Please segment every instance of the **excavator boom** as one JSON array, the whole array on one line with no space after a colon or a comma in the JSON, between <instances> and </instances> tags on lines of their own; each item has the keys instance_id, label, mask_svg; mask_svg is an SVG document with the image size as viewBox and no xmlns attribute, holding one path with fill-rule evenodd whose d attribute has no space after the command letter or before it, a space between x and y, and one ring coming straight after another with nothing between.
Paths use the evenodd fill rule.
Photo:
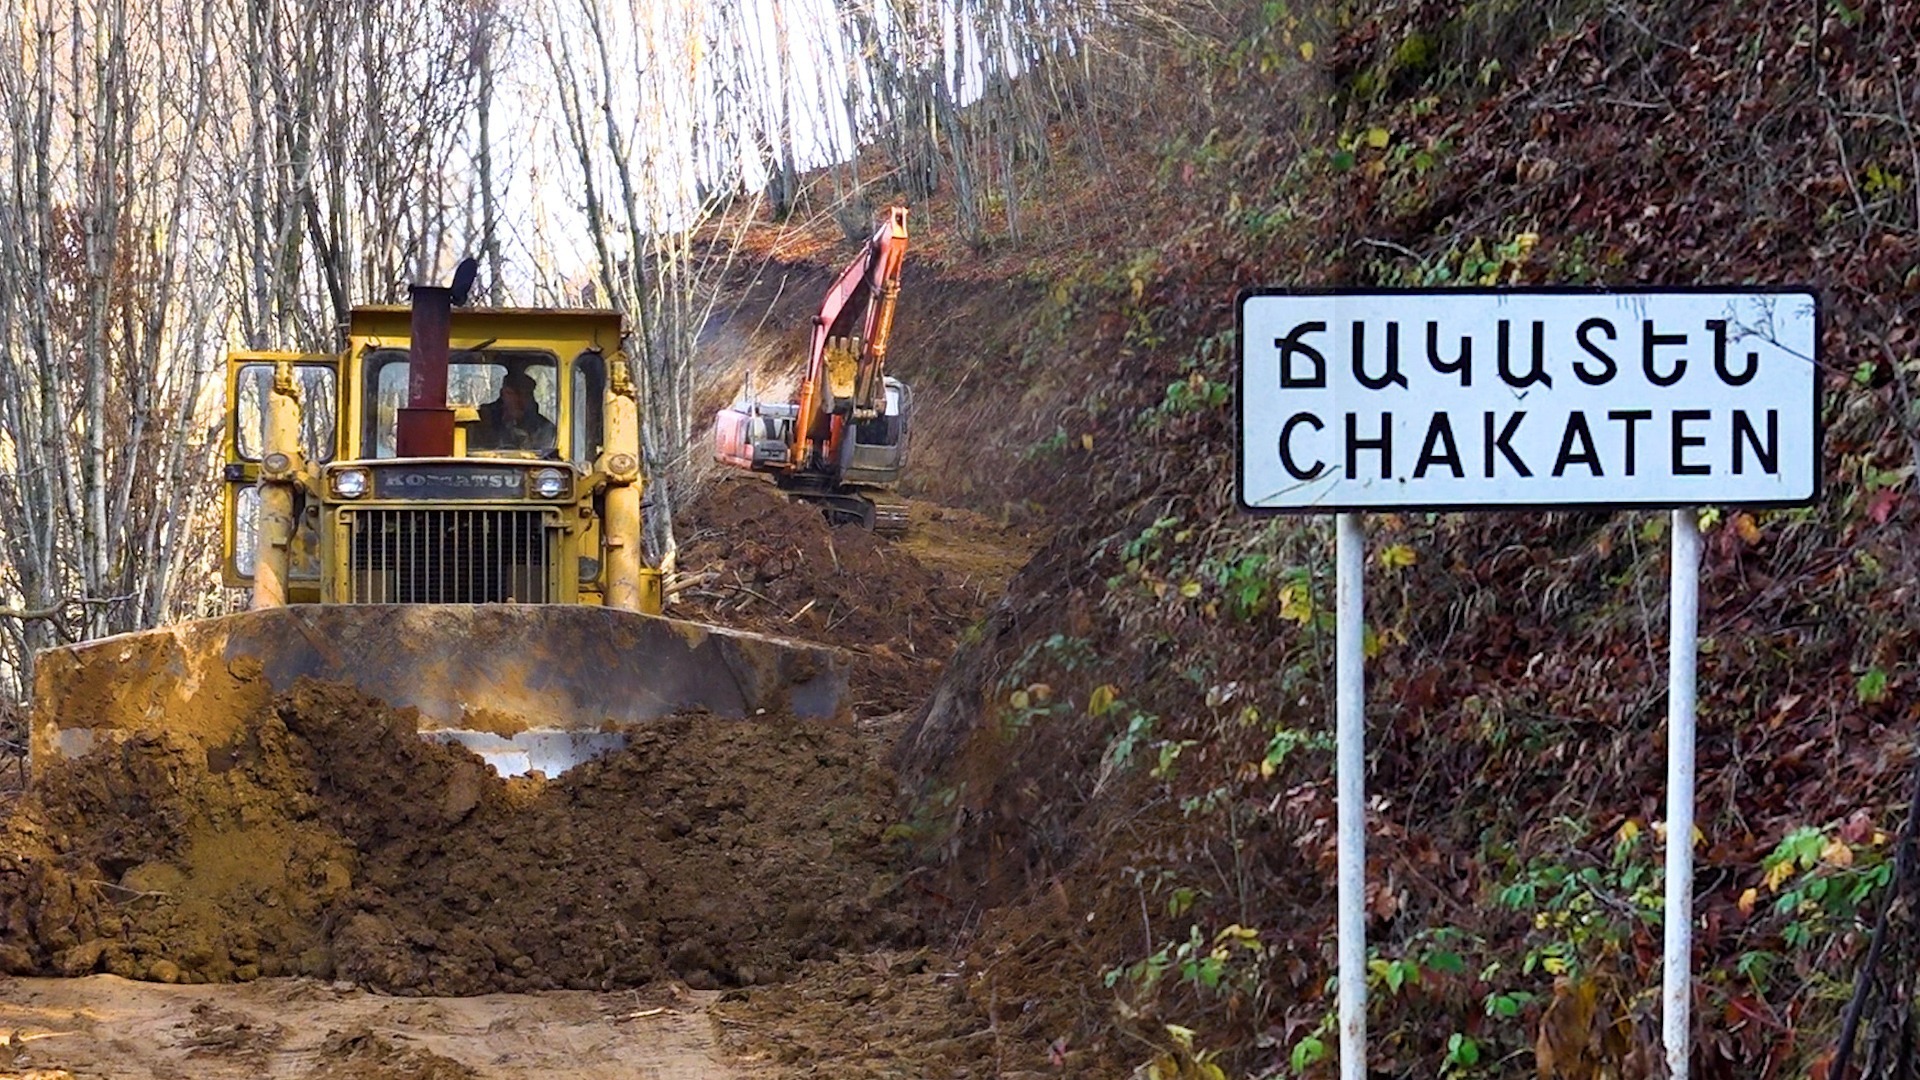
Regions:
<instances>
[{"instance_id":1,"label":"excavator boom","mask_svg":"<svg viewBox=\"0 0 1920 1080\"><path fill-rule=\"evenodd\" d=\"M828 437L820 426L834 413L872 413L880 407L887 349L900 286L900 274L907 244L906 207L894 207L860 254L841 274L827 293L813 321L807 369L802 384L803 415L812 416L818 438ZM836 379L829 362L835 341L846 342L845 352L854 363L851 379Z\"/></svg>"}]
</instances>

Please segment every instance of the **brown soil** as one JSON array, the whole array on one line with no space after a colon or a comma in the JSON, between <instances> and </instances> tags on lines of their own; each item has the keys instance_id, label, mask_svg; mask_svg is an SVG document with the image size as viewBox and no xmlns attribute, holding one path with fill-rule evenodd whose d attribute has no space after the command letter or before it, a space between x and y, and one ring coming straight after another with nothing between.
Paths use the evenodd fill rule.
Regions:
<instances>
[{"instance_id":1,"label":"brown soil","mask_svg":"<svg viewBox=\"0 0 1920 1080\"><path fill-rule=\"evenodd\" d=\"M248 721L234 737L193 724L49 767L30 792L7 792L0 829L0 1027L29 1033L7 1068L45 1069L44 1075L438 1079L556 1074L733 1077L726 1051L745 1057L752 1075L996 1076L1012 1063L965 971L936 955L894 951L921 940L887 836L897 782L878 762L908 711L930 692L954 646L1030 550L1030 538L978 513L913 503L910 533L897 539L836 527L755 477L722 480L695 509L682 562L692 573L675 616L835 644L852 654L855 727L687 716L664 720L623 751L551 779L501 780L463 750L418 738L413 716L335 686L310 683L250 709L217 703ZM542 1057L528 1049L556 1028L600 1057ZM413 1006L382 1005L355 986L406 995ZM207 698L188 694L174 711L206 710Z\"/></svg>"},{"instance_id":2,"label":"brown soil","mask_svg":"<svg viewBox=\"0 0 1920 1080\"><path fill-rule=\"evenodd\" d=\"M309 1075L309 1080L473 1080L477 1075L474 1070L456 1060L425 1050L399 1045L364 1026L356 1030L330 1035L323 1045L324 1062Z\"/></svg>"},{"instance_id":3,"label":"brown soil","mask_svg":"<svg viewBox=\"0 0 1920 1080\"><path fill-rule=\"evenodd\" d=\"M934 953L877 953L813 965L800 978L779 986L727 992L714 1009L724 1045L764 1076L831 1076L860 1080L899 1077L1005 1077L1006 1052L984 1012L969 998L969 973Z\"/></svg>"},{"instance_id":4,"label":"brown soil","mask_svg":"<svg viewBox=\"0 0 1920 1080\"><path fill-rule=\"evenodd\" d=\"M837 949L913 940L913 922L885 908L895 871L883 839L893 785L851 731L781 719L673 718L642 734L625 751L573 769L560 779L502 781L465 750L418 739L411 711L395 711L338 687L306 683L274 702L237 741L205 751L172 737L144 738L48 769L0 832L0 970L16 974L112 974L164 982L242 981L287 973L339 977L388 992L461 994L555 988L598 989L642 984L671 972L699 989L767 982Z\"/></svg>"},{"instance_id":5,"label":"brown soil","mask_svg":"<svg viewBox=\"0 0 1920 1080\"><path fill-rule=\"evenodd\" d=\"M819 509L790 501L771 483L757 477L726 477L711 485L688 511L680 560L683 586L672 612L678 617L845 647L855 658L852 687L855 711L865 716L908 709L925 699L958 638L1027 553L1028 540L976 514L912 504L910 531L898 541L852 526L830 527Z\"/></svg>"}]
</instances>

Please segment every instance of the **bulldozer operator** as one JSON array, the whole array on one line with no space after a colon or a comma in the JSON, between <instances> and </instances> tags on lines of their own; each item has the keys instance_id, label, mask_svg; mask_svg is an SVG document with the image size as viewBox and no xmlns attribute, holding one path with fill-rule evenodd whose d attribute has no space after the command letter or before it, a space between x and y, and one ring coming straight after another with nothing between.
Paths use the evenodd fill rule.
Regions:
<instances>
[{"instance_id":1,"label":"bulldozer operator","mask_svg":"<svg viewBox=\"0 0 1920 1080\"><path fill-rule=\"evenodd\" d=\"M470 448L485 450L525 450L543 452L551 451L557 448L557 429L552 421L540 413L535 397L535 382L524 370L513 370L504 375L497 398L479 407L479 423L469 442Z\"/></svg>"}]
</instances>

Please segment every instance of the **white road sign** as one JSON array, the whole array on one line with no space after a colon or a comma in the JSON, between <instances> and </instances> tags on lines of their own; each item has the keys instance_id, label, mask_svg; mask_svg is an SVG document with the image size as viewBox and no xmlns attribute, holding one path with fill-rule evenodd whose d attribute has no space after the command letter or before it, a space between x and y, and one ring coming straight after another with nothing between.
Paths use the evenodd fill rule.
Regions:
<instances>
[{"instance_id":1,"label":"white road sign","mask_svg":"<svg viewBox=\"0 0 1920 1080\"><path fill-rule=\"evenodd\" d=\"M1730 289L1594 290L1546 289L1331 292L1250 291L1240 298L1239 501L1243 509L1318 513L1338 510L1797 505L1813 502L1819 491L1818 306L1809 290Z\"/></svg>"}]
</instances>

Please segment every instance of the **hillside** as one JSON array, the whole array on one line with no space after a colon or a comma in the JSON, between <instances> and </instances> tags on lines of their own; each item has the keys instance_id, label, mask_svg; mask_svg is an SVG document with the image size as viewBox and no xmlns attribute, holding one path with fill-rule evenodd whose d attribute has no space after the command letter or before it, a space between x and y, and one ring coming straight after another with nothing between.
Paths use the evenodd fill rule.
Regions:
<instances>
[{"instance_id":1,"label":"hillside","mask_svg":"<svg viewBox=\"0 0 1920 1080\"><path fill-rule=\"evenodd\" d=\"M961 650L893 757L913 788L924 881L977 971L970 998L1043 1057L1103 1075L1215 1053L1229 1074L1322 1075L1331 1067L1332 872L1330 522L1246 520L1232 510L1234 297L1246 285L1810 284L1825 302L1825 499L1810 512L1709 508L1703 585L1695 1076L1820 1076L1890 876L1913 766L1914 505L1917 173L1912 5L1524 5L1487 2L1247 7L1160 55L1155 84L1187 88L1095 133L1062 119L1058 153L1029 200L1040 238L933 253L939 288L914 299L913 323L953 328L901 366L963 387L940 425L1007 417L964 445L974 473L1000 474L1056 531ZM1613 1075L1656 1075L1665 669L1664 514L1382 515L1371 520L1370 876L1373 1070L1392 1075ZM1869 1075L1892 1075L1917 941L1895 921L1866 1004ZM983 326L964 296L1000 312Z\"/></svg>"}]
</instances>

